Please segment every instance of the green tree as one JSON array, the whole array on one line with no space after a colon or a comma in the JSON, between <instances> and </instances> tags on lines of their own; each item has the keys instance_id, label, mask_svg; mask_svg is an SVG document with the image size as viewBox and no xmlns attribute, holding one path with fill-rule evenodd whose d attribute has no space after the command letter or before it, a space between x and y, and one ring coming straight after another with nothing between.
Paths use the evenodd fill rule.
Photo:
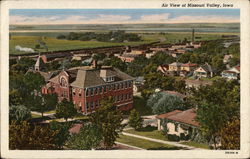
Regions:
<instances>
[{"instance_id":1,"label":"green tree","mask_svg":"<svg viewBox=\"0 0 250 159\"><path fill-rule=\"evenodd\" d=\"M128 64L127 70L126 72L130 75L136 77L138 76L142 76L143 74L143 68L148 65L150 61L145 57L143 56L139 56L135 58L135 60Z\"/></svg>"},{"instance_id":2,"label":"green tree","mask_svg":"<svg viewBox=\"0 0 250 159\"><path fill-rule=\"evenodd\" d=\"M161 114L169 112L175 110L183 110L187 109L187 106L186 106L184 101L181 98L174 95L170 95L163 92L157 92L159 93L152 94L149 98L147 102L147 106L152 108L152 112L155 114Z\"/></svg>"},{"instance_id":3,"label":"green tree","mask_svg":"<svg viewBox=\"0 0 250 159\"><path fill-rule=\"evenodd\" d=\"M12 150L50 150L57 149L57 147L54 142L54 136L58 133L57 131L53 131L47 127L45 126L35 126L37 125L31 126L28 122L24 121L19 124L15 122L12 122L9 127L9 148Z\"/></svg>"},{"instance_id":4,"label":"green tree","mask_svg":"<svg viewBox=\"0 0 250 159\"><path fill-rule=\"evenodd\" d=\"M126 71L127 67L126 63L122 61L122 60L117 57L114 57L114 56L110 58L104 60L103 65L106 66L111 66L117 68L122 71Z\"/></svg>"},{"instance_id":5,"label":"green tree","mask_svg":"<svg viewBox=\"0 0 250 159\"><path fill-rule=\"evenodd\" d=\"M30 101L29 99L29 104L27 105L30 105L32 110L40 112L43 118L43 116L44 112L49 111L55 109L56 105L57 105L57 101L58 99L56 94L46 94L42 95L34 96L33 97Z\"/></svg>"},{"instance_id":6,"label":"green tree","mask_svg":"<svg viewBox=\"0 0 250 159\"><path fill-rule=\"evenodd\" d=\"M32 93L35 93L40 92L41 88L45 83L44 77L42 76L38 73L28 72L24 77L23 81L24 81L25 84L28 91Z\"/></svg>"},{"instance_id":7,"label":"green tree","mask_svg":"<svg viewBox=\"0 0 250 159\"><path fill-rule=\"evenodd\" d=\"M58 132L54 137L55 144L57 145L59 149L63 149L61 148L63 147L65 143L68 139L70 135L69 132L69 128L70 128L72 124L68 122L62 122L62 123L55 121L53 121L48 124L50 124L50 128L53 130Z\"/></svg>"},{"instance_id":8,"label":"green tree","mask_svg":"<svg viewBox=\"0 0 250 159\"><path fill-rule=\"evenodd\" d=\"M227 123L222 129L220 133L221 133L221 149L228 150L240 150L240 121L239 117L233 117L232 120L227 122Z\"/></svg>"},{"instance_id":9,"label":"green tree","mask_svg":"<svg viewBox=\"0 0 250 159\"><path fill-rule=\"evenodd\" d=\"M143 120L140 116L139 112L138 112L134 109L130 112L129 121L129 125L137 130L141 128L142 128L143 125L142 124Z\"/></svg>"},{"instance_id":10,"label":"green tree","mask_svg":"<svg viewBox=\"0 0 250 159\"><path fill-rule=\"evenodd\" d=\"M95 149L99 147L102 140L103 135L102 134L102 130L96 125L91 124L87 124L83 126L82 126L79 133L78 134L74 134L68 139L67 144L68 147L75 150L88 150Z\"/></svg>"},{"instance_id":11,"label":"green tree","mask_svg":"<svg viewBox=\"0 0 250 159\"><path fill-rule=\"evenodd\" d=\"M72 118L77 114L77 110L75 108L73 103L68 101L66 100L68 99L64 99L59 103L57 104L56 109L56 117L60 118L64 118L67 122L68 118Z\"/></svg>"},{"instance_id":12,"label":"green tree","mask_svg":"<svg viewBox=\"0 0 250 159\"><path fill-rule=\"evenodd\" d=\"M223 62L223 55L217 55L212 58L212 63L211 63L213 67L214 68L217 75L220 75L221 72L226 69L226 68Z\"/></svg>"},{"instance_id":13,"label":"green tree","mask_svg":"<svg viewBox=\"0 0 250 159\"><path fill-rule=\"evenodd\" d=\"M163 52L157 52L155 55L150 58L150 62L158 66L161 65L165 64L169 64L175 61L175 58Z\"/></svg>"},{"instance_id":14,"label":"green tree","mask_svg":"<svg viewBox=\"0 0 250 159\"><path fill-rule=\"evenodd\" d=\"M13 105L9 107L9 117L10 123L13 121L17 121L19 123L22 121L27 120L31 118L31 113L29 109L22 105L19 105L15 106Z\"/></svg>"},{"instance_id":15,"label":"green tree","mask_svg":"<svg viewBox=\"0 0 250 159\"><path fill-rule=\"evenodd\" d=\"M14 90L10 90L9 93L9 101L10 105L19 105L23 103L23 98L21 94L17 89L12 89Z\"/></svg>"},{"instance_id":16,"label":"green tree","mask_svg":"<svg viewBox=\"0 0 250 159\"><path fill-rule=\"evenodd\" d=\"M121 111L120 112L114 104L114 100L110 97L108 98L106 98L101 101L101 105L96 111L96 112L91 114L90 117L90 121L94 124L101 128L103 136L103 142L105 149L110 149L115 143L116 139L119 135L118 132L121 132L124 126L121 123L123 119Z\"/></svg>"}]
</instances>

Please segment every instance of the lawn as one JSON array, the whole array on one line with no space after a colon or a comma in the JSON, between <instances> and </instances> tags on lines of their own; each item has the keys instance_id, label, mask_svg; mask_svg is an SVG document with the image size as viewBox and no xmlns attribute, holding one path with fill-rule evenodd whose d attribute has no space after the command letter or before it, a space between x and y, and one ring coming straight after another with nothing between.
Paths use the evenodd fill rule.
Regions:
<instances>
[{"instance_id":1,"label":"lawn","mask_svg":"<svg viewBox=\"0 0 250 159\"><path fill-rule=\"evenodd\" d=\"M65 50L81 49L86 48L92 48L103 47L116 46L135 45L143 44L152 42L154 41L145 41L133 42L121 43L109 42L89 41L69 40L61 40L51 37L43 37L42 39L46 44L48 48L48 51ZM10 54L21 54L26 52L15 50L15 46L20 45L18 46L25 47L26 47L34 49L36 44L38 44L38 40L42 38L39 36L11 36L10 42L9 44L10 50ZM47 51L43 48L38 50L41 52L45 52Z\"/></svg>"},{"instance_id":2,"label":"lawn","mask_svg":"<svg viewBox=\"0 0 250 159\"><path fill-rule=\"evenodd\" d=\"M150 141L143 139L141 139L129 136L121 135L120 135L118 139L117 137L117 141L122 143L138 147L149 150L178 150L183 148L173 146L166 144L159 143Z\"/></svg>"},{"instance_id":3,"label":"lawn","mask_svg":"<svg viewBox=\"0 0 250 159\"><path fill-rule=\"evenodd\" d=\"M205 144L198 143L193 141L188 141L190 142L181 142L181 144L182 144L195 147L205 149L209 149L209 146Z\"/></svg>"},{"instance_id":4,"label":"lawn","mask_svg":"<svg viewBox=\"0 0 250 159\"><path fill-rule=\"evenodd\" d=\"M34 118L41 118L41 115L31 113L31 117Z\"/></svg>"},{"instance_id":5,"label":"lawn","mask_svg":"<svg viewBox=\"0 0 250 159\"><path fill-rule=\"evenodd\" d=\"M133 130L135 129L132 129L124 131L125 132L133 134L147 137L157 139L163 140L167 141L167 139L162 133L162 132L155 129L153 130L148 130L142 129L139 131Z\"/></svg>"},{"instance_id":6,"label":"lawn","mask_svg":"<svg viewBox=\"0 0 250 159\"><path fill-rule=\"evenodd\" d=\"M54 110L50 110L52 111L44 112L44 114L52 114L57 112Z\"/></svg>"},{"instance_id":7,"label":"lawn","mask_svg":"<svg viewBox=\"0 0 250 159\"><path fill-rule=\"evenodd\" d=\"M142 97L136 96L132 97L134 98L134 106L135 110L139 112L141 116L148 115L152 115L152 110L151 108L146 106L147 101Z\"/></svg>"}]
</instances>

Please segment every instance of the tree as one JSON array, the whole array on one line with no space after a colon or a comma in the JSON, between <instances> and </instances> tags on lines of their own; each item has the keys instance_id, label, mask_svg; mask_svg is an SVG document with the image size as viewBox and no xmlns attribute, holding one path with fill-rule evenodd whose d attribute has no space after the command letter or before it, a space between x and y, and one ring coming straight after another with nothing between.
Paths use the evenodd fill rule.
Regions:
<instances>
[{"instance_id":1,"label":"tree","mask_svg":"<svg viewBox=\"0 0 250 159\"><path fill-rule=\"evenodd\" d=\"M10 90L9 93L9 104L12 105L19 105L23 103L23 98L21 94L17 89L12 89L14 90Z\"/></svg>"},{"instance_id":2,"label":"tree","mask_svg":"<svg viewBox=\"0 0 250 159\"><path fill-rule=\"evenodd\" d=\"M48 124L50 124L50 128L53 130L58 132L54 137L55 141L55 145L57 145L59 149L62 149L63 146L68 139L70 134L69 133L69 128L70 128L72 124L68 122L62 122L62 123L55 121L53 121Z\"/></svg>"},{"instance_id":3,"label":"tree","mask_svg":"<svg viewBox=\"0 0 250 159\"><path fill-rule=\"evenodd\" d=\"M28 72L24 77L23 81L24 81L25 84L28 91L32 93L40 92L41 88L45 83L45 80L43 76L42 76L38 73Z\"/></svg>"},{"instance_id":4,"label":"tree","mask_svg":"<svg viewBox=\"0 0 250 159\"><path fill-rule=\"evenodd\" d=\"M233 119L232 120L227 122L227 123L222 129L220 133L221 133L221 149L228 150L240 150L240 119L237 117L233 117Z\"/></svg>"},{"instance_id":5,"label":"tree","mask_svg":"<svg viewBox=\"0 0 250 159\"><path fill-rule=\"evenodd\" d=\"M151 63L152 63L158 66L161 65L165 64L169 64L175 61L175 58L163 52L157 52L155 55L150 58Z\"/></svg>"},{"instance_id":6,"label":"tree","mask_svg":"<svg viewBox=\"0 0 250 159\"><path fill-rule=\"evenodd\" d=\"M102 140L104 145L105 149L110 149L115 143L116 139L119 135L118 132L121 132L124 126L124 125L121 124L122 120L123 120L121 112L117 108L114 104L114 100L110 97L102 99L101 101L101 105L96 111L96 112L91 114L90 117L90 121L94 124L96 125L102 130L103 138Z\"/></svg>"},{"instance_id":7,"label":"tree","mask_svg":"<svg viewBox=\"0 0 250 159\"><path fill-rule=\"evenodd\" d=\"M213 68L214 68L217 75L219 75L222 71L226 69L226 68L223 62L223 55L217 55L213 57L212 60L211 65L212 63Z\"/></svg>"},{"instance_id":8,"label":"tree","mask_svg":"<svg viewBox=\"0 0 250 159\"><path fill-rule=\"evenodd\" d=\"M55 144L54 143L54 137L57 133L57 131L52 131L52 130L45 126L35 126L37 125L31 126L28 122L24 121L19 124L15 123L17 122L12 122L9 127L9 148L13 150L50 150L55 149L57 148Z\"/></svg>"},{"instance_id":9,"label":"tree","mask_svg":"<svg viewBox=\"0 0 250 159\"><path fill-rule=\"evenodd\" d=\"M122 61L122 60L117 57L114 56L108 59L105 59L103 63L103 65L107 66L111 66L117 68L122 71L126 71L127 67L126 63Z\"/></svg>"},{"instance_id":10,"label":"tree","mask_svg":"<svg viewBox=\"0 0 250 159\"><path fill-rule=\"evenodd\" d=\"M100 146L100 145L102 138L102 130L96 125L91 124L87 124L83 126L82 126L79 133L78 134L74 134L68 139L67 144L68 147L75 150L88 150L95 149Z\"/></svg>"},{"instance_id":11,"label":"tree","mask_svg":"<svg viewBox=\"0 0 250 159\"><path fill-rule=\"evenodd\" d=\"M130 112L129 121L129 125L137 130L138 129L142 128L142 124L143 120L140 116L139 112L138 112L134 109Z\"/></svg>"},{"instance_id":12,"label":"tree","mask_svg":"<svg viewBox=\"0 0 250 159\"><path fill-rule=\"evenodd\" d=\"M185 104L185 103L181 98L174 95L170 95L163 92L157 92L159 93L152 94L149 98L147 102L147 106L151 107L154 114L161 114L169 112L175 110L184 110L188 107Z\"/></svg>"},{"instance_id":13,"label":"tree","mask_svg":"<svg viewBox=\"0 0 250 159\"><path fill-rule=\"evenodd\" d=\"M143 74L143 68L149 64L149 59L145 58L147 57L141 56L137 56L139 57L135 57L135 60L128 64L127 71L128 74L135 77L140 76L144 75Z\"/></svg>"},{"instance_id":14,"label":"tree","mask_svg":"<svg viewBox=\"0 0 250 159\"><path fill-rule=\"evenodd\" d=\"M60 103L57 104L56 109L56 117L61 118L63 118L67 121L68 118L72 118L77 114L77 110L74 108L74 104L71 102L67 101L67 99L63 99Z\"/></svg>"},{"instance_id":15,"label":"tree","mask_svg":"<svg viewBox=\"0 0 250 159\"><path fill-rule=\"evenodd\" d=\"M22 121L27 120L31 118L31 113L29 109L22 105L15 106L13 105L9 107L9 117L10 123L13 121L17 121L18 123Z\"/></svg>"}]
</instances>

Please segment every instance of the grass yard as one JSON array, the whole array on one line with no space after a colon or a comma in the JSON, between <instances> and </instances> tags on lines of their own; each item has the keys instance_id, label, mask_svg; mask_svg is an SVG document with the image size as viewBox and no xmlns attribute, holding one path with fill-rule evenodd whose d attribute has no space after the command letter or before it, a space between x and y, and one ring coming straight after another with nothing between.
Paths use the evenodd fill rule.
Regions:
<instances>
[{"instance_id":1,"label":"grass yard","mask_svg":"<svg viewBox=\"0 0 250 159\"><path fill-rule=\"evenodd\" d=\"M34 118L41 118L43 116L40 115L31 113L31 117Z\"/></svg>"},{"instance_id":2,"label":"grass yard","mask_svg":"<svg viewBox=\"0 0 250 159\"><path fill-rule=\"evenodd\" d=\"M135 129L132 129L124 131L125 132L133 134L147 137L157 139L163 140L167 141L167 138L163 135L161 131L155 130L150 130L152 131L147 130L143 130L143 128L141 131L133 130Z\"/></svg>"},{"instance_id":3,"label":"grass yard","mask_svg":"<svg viewBox=\"0 0 250 159\"><path fill-rule=\"evenodd\" d=\"M57 112L54 110L50 110L52 111L44 112L44 114L52 114Z\"/></svg>"},{"instance_id":4,"label":"grass yard","mask_svg":"<svg viewBox=\"0 0 250 159\"><path fill-rule=\"evenodd\" d=\"M209 146L205 144L198 143L191 141L187 142L181 142L181 144L182 144L195 147L205 149L209 149Z\"/></svg>"},{"instance_id":5,"label":"grass yard","mask_svg":"<svg viewBox=\"0 0 250 159\"><path fill-rule=\"evenodd\" d=\"M148 43L152 42L154 41L145 41L135 42L119 43L107 42L91 41L67 40L61 40L51 37L45 37L41 39L46 43L46 44L48 48L48 51L65 50L79 49L88 48L107 47L112 46L132 45L136 45ZM9 44L10 50L10 54L21 54L26 52L15 50L15 46L20 45L18 46L25 47L35 49L35 45L39 44L38 43L38 40L42 38L39 36L11 36L10 42ZM41 52L45 52L47 51L43 48L41 49L37 49Z\"/></svg>"},{"instance_id":6,"label":"grass yard","mask_svg":"<svg viewBox=\"0 0 250 159\"><path fill-rule=\"evenodd\" d=\"M118 139L117 137L117 141L122 143L138 147L149 150L177 150L182 149L182 148L169 145L155 142L150 141L146 140L133 137L122 135L120 135Z\"/></svg>"}]
</instances>

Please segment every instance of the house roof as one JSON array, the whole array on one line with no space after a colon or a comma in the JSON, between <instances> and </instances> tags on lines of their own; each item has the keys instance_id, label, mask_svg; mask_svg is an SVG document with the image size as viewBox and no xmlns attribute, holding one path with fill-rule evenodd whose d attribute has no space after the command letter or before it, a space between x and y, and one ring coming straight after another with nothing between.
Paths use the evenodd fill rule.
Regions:
<instances>
[{"instance_id":1,"label":"house roof","mask_svg":"<svg viewBox=\"0 0 250 159\"><path fill-rule=\"evenodd\" d=\"M163 114L157 115L156 118L163 119L175 114L182 112L181 110L174 110L174 111Z\"/></svg>"},{"instance_id":2,"label":"house roof","mask_svg":"<svg viewBox=\"0 0 250 159\"><path fill-rule=\"evenodd\" d=\"M240 72L240 65L234 67Z\"/></svg>"},{"instance_id":3,"label":"house roof","mask_svg":"<svg viewBox=\"0 0 250 159\"><path fill-rule=\"evenodd\" d=\"M205 64L200 67L207 72L213 72L213 68L212 70L211 64L210 66L208 63Z\"/></svg>"},{"instance_id":4,"label":"house roof","mask_svg":"<svg viewBox=\"0 0 250 159\"><path fill-rule=\"evenodd\" d=\"M72 56L72 54L68 52L61 52L57 53L53 53L42 55L44 56L48 59L61 58L65 57Z\"/></svg>"},{"instance_id":5,"label":"house roof","mask_svg":"<svg viewBox=\"0 0 250 159\"><path fill-rule=\"evenodd\" d=\"M197 66L197 64L188 62L189 63L182 64L182 67L193 67Z\"/></svg>"},{"instance_id":6,"label":"house roof","mask_svg":"<svg viewBox=\"0 0 250 159\"><path fill-rule=\"evenodd\" d=\"M172 66L177 66L177 67L182 65L182 63L178 62L173 62L175 63L168 64Z\"/></svg>"},{"instance_id":7,"label":"house roof","mask_svg":"<svg viewBox=\"0 0 250 159\"><path fill-rule=\"evenodd\" d=\"M185 98L186 96L185 95L175 91L162 91L168 94L174 95L180 97L181 98Z\"/></svg>"},{"instance_id":8,"label":"house roof","mask_svg":"<svg viewBox=\"0 0 250 159\"><path fill-rule=\"evenodd\" d=\"M199 126L199 122L198 122L195 120L196 116L196 112L194 108L191 109L190 109L183 111L175 110L175 111L164 114L158 115L157 118L163 118L170 119L170 120L179 122L195 126Z\"/></svg>"}]
</instances>

